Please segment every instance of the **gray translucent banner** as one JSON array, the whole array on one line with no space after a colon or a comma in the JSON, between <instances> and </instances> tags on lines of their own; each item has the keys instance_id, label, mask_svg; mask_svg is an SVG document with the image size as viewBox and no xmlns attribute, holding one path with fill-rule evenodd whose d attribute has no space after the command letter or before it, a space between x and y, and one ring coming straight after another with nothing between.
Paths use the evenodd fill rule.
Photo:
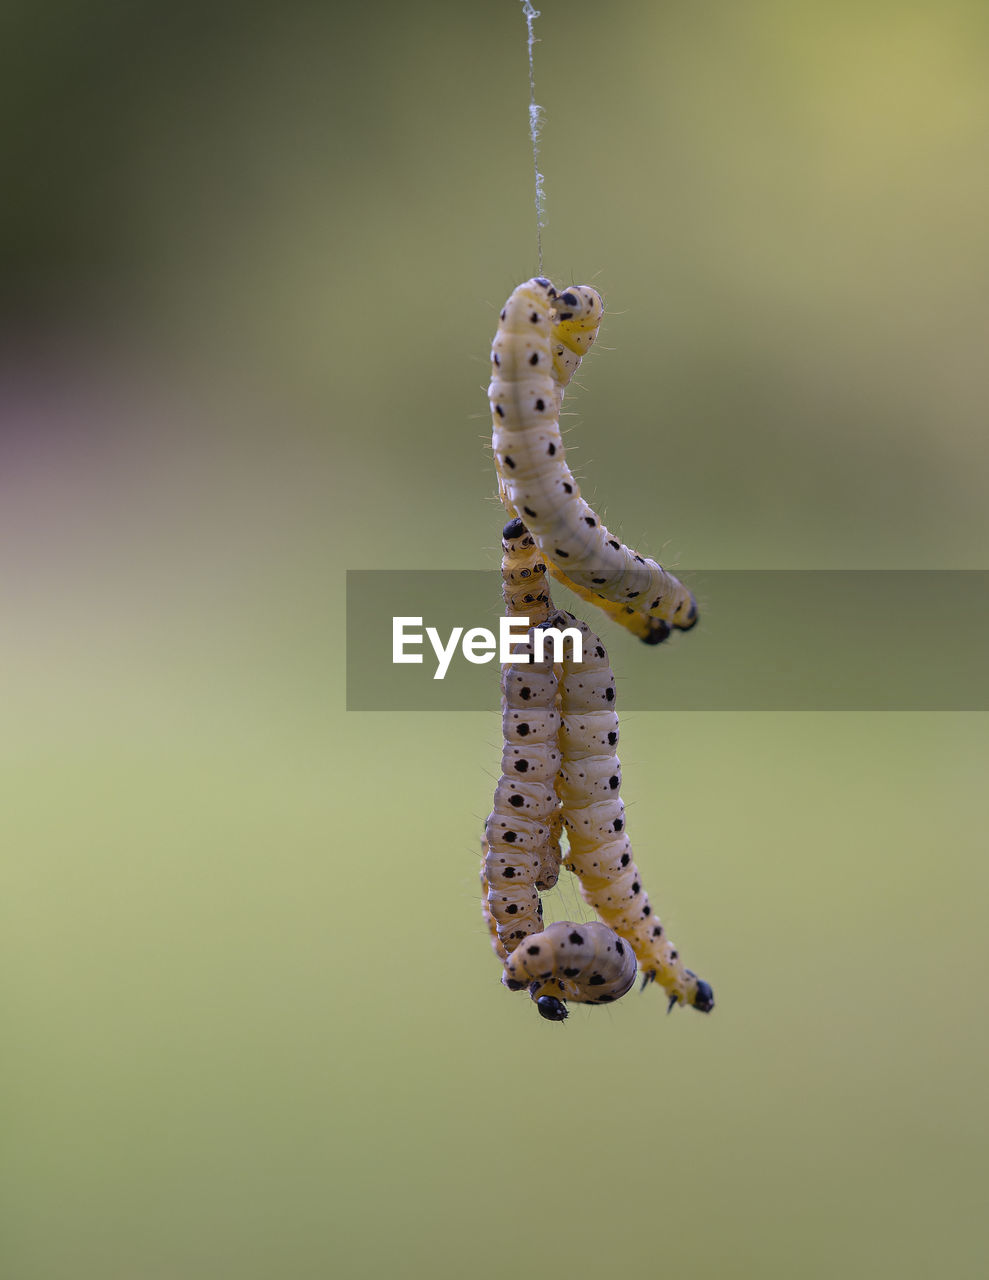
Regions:
<instances>
[{"instance_id":1,"label":"gray translucent banner","mask_svg":"<svg viewBox=\"0 0 989 1280\"><path fill-rule=\"evenodd\" d=\"M600 634L611 655L621 710L988 710L989 571L905 570L900 571L676 570L694 592L701 610L698 627L649 648L554 583L555 604L574 612ZM424 629L433 627L446 645L454 628L497 630L503 610L499 571L359 570L347 573L347 709L358 711L490 710L498 706L498 658L476 666L457 647L444 679L433 679L438 663ZM423 655L422 664L393 664L393 618L422 618L421 626L405 623L407 633L423 633L422 643L405 642L405 653Z\"/></svg>"}]
</instances>

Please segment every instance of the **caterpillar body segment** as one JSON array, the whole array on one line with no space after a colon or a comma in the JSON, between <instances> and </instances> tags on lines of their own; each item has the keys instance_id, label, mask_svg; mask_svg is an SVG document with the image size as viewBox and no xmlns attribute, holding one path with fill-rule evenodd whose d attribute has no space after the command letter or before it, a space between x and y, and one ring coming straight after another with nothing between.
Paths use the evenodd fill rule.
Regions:
<instances>
[{"instance_id":1,"label":"caterpillar body segment","mask_svg":"<svg viewBox=\"0 0 989 1280\"><path fill-rule=\"evenodd\" d=\"M504 982L512 990L528 989L542 1016L555 1020L563 1020L544 1011L549 1008L556 1014L556 1003L569 1001L591 1004L612 1003L628 992L634 984L637 970L633 949L603 923L576 924L564 921L549 925L542 932L530 936L506 959Z\"/></svg>"},{"instance_id":2,"label":"caterpillar body segment","mask_svg":"<svg viewBox=\"0 0 989 1280\"><path fill-rule=\"evenodd\" d=\"M522 518L550 569L597 604L604 599L620 607L609 614L650 644L665 638L661 628L649 628L644 619L655 618L672 627L689 630L697 621L697 606L689 591L659 564L640 555L612 535L584 499L568 465L558 422L565 388L597 335L604 307L599 293L589 286L572 286L560 294L546 278L538 277L521 284L506 301L492 347L492 375L488 390L493 422L492 442L502 501L511 514Z\"/></svg>"},{"instance_id":3,"label":"caterpillar body segment","mask_svg":"<svg viewBox=\"0 0 989 1280\"><path fill-rule=\"evenodd\" d=\"M561 734L561 766L557 785L569 847L567 866L580 880L582 894L603 921L632 946L646 982L658 981L672 1002L708 1012L715 1006L711 987L686 968L650 903L633 856L621 793L621 769L616 750L618 735L614 676L604 646L590 628L570 615L563 615L569 625L578 627L582 636L583 662L577 663L564 655L560 685Z\"/></svg>"},{"instance_id":4,"label":"caterpillar body segment","mask_svg":"<svg viewBox=\"0 0 989 1280\"><path fill-rule=\"evenodd\" d=\"M542 625L555 612L547 577L547 567L532 536L518 517L513 517L504 526L502 537L503 554L502 561L503 593L506 617L527 617L531 626Z\"/></svg>"}]
</instances>

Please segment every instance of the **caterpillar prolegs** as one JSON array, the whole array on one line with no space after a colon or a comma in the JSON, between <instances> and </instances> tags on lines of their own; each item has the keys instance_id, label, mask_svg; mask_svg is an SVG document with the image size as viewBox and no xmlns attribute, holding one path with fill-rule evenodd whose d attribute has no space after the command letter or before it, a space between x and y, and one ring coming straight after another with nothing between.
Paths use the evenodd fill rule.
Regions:
<instances>
[{"instance_id":1,"label":"caterpillar prolegs","mask_svg":"<svg viewBox=\"0 0 989 1280\"><path fill-rule=\"evenodd\" d=\"M549 280L538 276L515 288L502 311L491 354L492 375L488 390L493 420L493 447L501 498L511 513L522 518L554 575L651 644L665 638L671 626L687 630L697 622L697 606L689 591L657 562L643 557L611 535L585 500L566 462L559 421L564 390L597 335L603 312L601 296L591 286L572 286L559 294Z\"/></svg>"}]
</instances>

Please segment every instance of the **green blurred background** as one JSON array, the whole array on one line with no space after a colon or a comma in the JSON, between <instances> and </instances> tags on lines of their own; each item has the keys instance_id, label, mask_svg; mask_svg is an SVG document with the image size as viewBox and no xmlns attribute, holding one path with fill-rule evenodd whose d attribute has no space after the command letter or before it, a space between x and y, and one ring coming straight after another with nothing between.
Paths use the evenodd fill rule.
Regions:
<instances>
[{"instance_id":1,"label":"green blurred background","mask_svg":"<svg viewBox=\"0 0 989 1280\"><path fill-rule=\"evenodd\" d=\"M11 1280L498 1276L605 1268L692 1277L979 1276L985 1274L987 717L961 714L632 714L623 725L624 788L641 866L670 931L719 997L711 1018L664 1011L655 992L551 1026L502 989L477 909L477 843L499 759L496 714L346 714L342 615L345 568L495 567L500 522L486 440L487 348L503 298L536 269L523 22L519 3L12 3L0 15L3 198L0 486L4 1062L0 1272ZM535 50L548 204L544 267L556 282L593 281L609 304L600 344L568 398L574 463L629 541L696 568L986 567L989 374L989 8L983 2L544 3ZM690 638L647 651L603 626L620 678L660 677ZM551 896L555 917L584 912L570 888ZM918 601L917 644L936 625Z\"/></svg>"}]
</instances>

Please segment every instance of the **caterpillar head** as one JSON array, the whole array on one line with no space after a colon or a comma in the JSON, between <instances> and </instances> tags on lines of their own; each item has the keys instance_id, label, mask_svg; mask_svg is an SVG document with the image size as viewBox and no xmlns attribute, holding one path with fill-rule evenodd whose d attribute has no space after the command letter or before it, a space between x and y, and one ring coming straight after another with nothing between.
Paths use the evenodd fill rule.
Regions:
<instances>
[{"instance_id":1,"label":"caterpillar head","mask_svg":"<svg viewBox=\"0 0 989 1280\"><path fill-rule=\"evenodd\" d=\"M538 1012L544 1019L556 1022L563 1022L568 1016L568 1011L565 1004L554 996L540 996L536 1001Z\"/></svg>"},{"instance_id":2,"label":"caterpillar head","mask_svg":"<svg viewBox=\"0 0 989 1280\"><path fill-rule=\"evenodd\" d=\"M553 304L553 322L554 334L567 347L579 356L586 354L597 335L603 314L604 304L600 294L589 285L571 286L557 295Z\"/></svg>"}]
</instances>

